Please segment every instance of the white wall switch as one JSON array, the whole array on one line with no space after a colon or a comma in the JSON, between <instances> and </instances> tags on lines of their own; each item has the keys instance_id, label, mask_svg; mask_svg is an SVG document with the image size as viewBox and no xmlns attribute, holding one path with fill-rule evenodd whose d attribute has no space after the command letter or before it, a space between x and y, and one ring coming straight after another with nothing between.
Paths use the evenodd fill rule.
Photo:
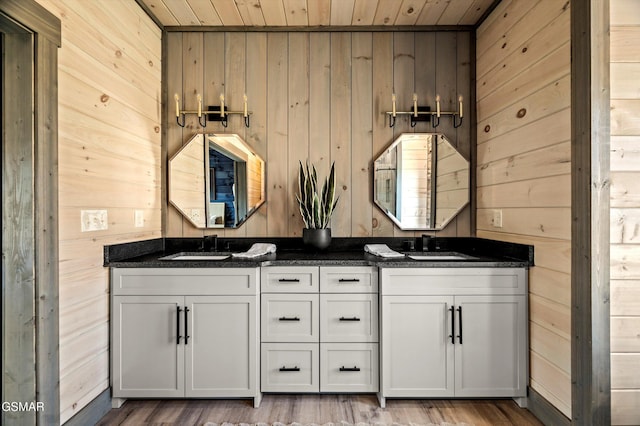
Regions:
<instances>
[{"instance_id":1,"label":"white wall switch","mask_svg":"<svg viewBox=\"0 0 640 426\"><path fill-rule=\"evenodd\" d=\"M493 214L491 222L492 226L498 228L502 228L503 225L502 220L502 210L493 210Z\"/></svg>"},{"instance_id":2,"label":"white wall switch","mask_svg":"<svg viewBox=\"0 0 640 426\"><path fill-rule=\"evenodd\" d=\"M87 232L104 230L108 230L108 219L107 210L81 210L81 232Z\"/></svg>"},{"instance_id":3,"label":"white wall switch","mask_svg":"<svg viewBox=\"0 0 640 426\"><path fill-rule=\"evenodd\" d=\"M135 227L144 227L144 211L142 210L135 210L134 215L134 223Z\"/></svg>"}]
</instances>

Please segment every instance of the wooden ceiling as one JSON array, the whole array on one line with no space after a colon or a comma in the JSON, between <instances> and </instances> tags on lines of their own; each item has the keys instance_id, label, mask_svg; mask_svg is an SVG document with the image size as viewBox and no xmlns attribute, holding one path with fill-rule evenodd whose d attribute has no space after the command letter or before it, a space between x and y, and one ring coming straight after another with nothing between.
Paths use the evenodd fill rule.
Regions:
<instances>
[{"instance_id":1,"label":"wooden ceiling","mask_svg":"<svg viewBox=\"0 0 640 426\"><path fill-rule=\"evenodd\" d=\"M136 0L160 23L165 27L180 26L242 27L322 27L393 26L436 26L476 25L497 0Z\"/></svg>"}]
</instances>

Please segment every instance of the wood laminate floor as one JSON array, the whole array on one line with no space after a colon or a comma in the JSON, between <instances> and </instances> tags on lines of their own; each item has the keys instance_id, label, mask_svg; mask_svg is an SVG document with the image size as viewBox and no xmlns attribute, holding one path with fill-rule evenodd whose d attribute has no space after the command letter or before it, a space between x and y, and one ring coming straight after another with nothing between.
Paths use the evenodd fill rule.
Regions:
<instances>
[{"instance_id":1,"label":"wood laminate floor","mask_svg":"<svg viewBox=\"0 0 640 426\"><path fill-rule=\"evenodd\" d=\"M346 422L350 423L417 424L464 423L477 426L542 425L528 410L519 408L512 400L401 400L388 399L386 409L379 408L377 399L371 395L265 395L259 408L252 408L252 400L129 400L119 409L112 409L97 425L148 425L152 424L173 425L203 425L208 422L219 423L227 422L236 423L316 423L320 424Z\"/></svg>"}]
</instances>

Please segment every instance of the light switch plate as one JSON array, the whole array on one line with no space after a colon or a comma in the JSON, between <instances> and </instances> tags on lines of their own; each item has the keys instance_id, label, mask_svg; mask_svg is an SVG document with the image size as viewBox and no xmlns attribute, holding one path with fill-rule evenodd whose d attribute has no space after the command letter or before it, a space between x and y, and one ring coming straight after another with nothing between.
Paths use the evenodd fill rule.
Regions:
<instances>
[{"instance_id":1,"label":"light switch plate","mask_svg":"<svg viewBox=\"0 0 640 426\"><path fill-rule=\"evenodd\" d=\"M134 215L134 226L137 227L144 227L144 211L142 210L135 210Z\"/></svg>"},{"instance_id":2,"label":"light switch plate","mask_svg":"<svg viewBox=\"0 0 640 426\"><path fill-rule=\"evenodd\" d=\"M87 232L104 230L108 230L108 219L107 210L81 210L81 232Z\"/></svg>"},{"instance_id":3,"label":"light switch plate","mask_svg":"<svg viewBox=\"0 0 640 426\"><path fill-rule=\"evenodd\" d=\"M492 222L492 226L498 228L502 228L503 225L502 220L502 210L498 209L497 210L493 210Z\"/></svg>"}]
</instances>

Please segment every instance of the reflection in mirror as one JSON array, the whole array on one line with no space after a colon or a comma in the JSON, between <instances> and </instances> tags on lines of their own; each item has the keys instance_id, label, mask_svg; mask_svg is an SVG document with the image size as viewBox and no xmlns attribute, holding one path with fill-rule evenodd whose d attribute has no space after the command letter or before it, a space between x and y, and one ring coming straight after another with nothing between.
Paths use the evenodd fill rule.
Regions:
<instances>
[{"instance_id":1,"label":"reflection in mirror","mask_svg":"<svg viewBox=\"0 0 640 426\"><path fill-rule=\"evenodd\" d=\"M169 162L169 192L170 202L186 217L191 221L193 225L199 228L206 228L205 197L205 177L203 172L204 152L204 139L202 135L196 135L190 142L182 147Z\"/></svg>"},{"instance_id":2,"label":"reflection in mirror","mask_svg":"<svg viewBox=\"0 0 640 426\"><path fill-rule=\"evenodd\" d=\"M461 155L457 151L442 134L415 134L401 134L374 162L374 202L403 230L419 230L442 229L469 201L469 162Z\"/></svg>"},{"instance_id":3,"label":"reflection in mirror","mask_svg":"<svg viewBox=\"0 0 640 426\"><path fill-rule=\"evenodd\" d=\"M264 161L251 150L237 134L198 134L169 161L169 198L171 203L197 227L217 228L228 227L234 228L239 226L264 203L265 197ZM203 182L198 188L201 206L197 213L193 207L184 203L184 197L180 197L180 187L185 185L178 180L181 175L198 174L193 172L198 170ZM184 158L188 153L193 154L201 153L196 160L188 161ZM188 165L191 169L185 169Z\"/></svg>"}]
</instances>

